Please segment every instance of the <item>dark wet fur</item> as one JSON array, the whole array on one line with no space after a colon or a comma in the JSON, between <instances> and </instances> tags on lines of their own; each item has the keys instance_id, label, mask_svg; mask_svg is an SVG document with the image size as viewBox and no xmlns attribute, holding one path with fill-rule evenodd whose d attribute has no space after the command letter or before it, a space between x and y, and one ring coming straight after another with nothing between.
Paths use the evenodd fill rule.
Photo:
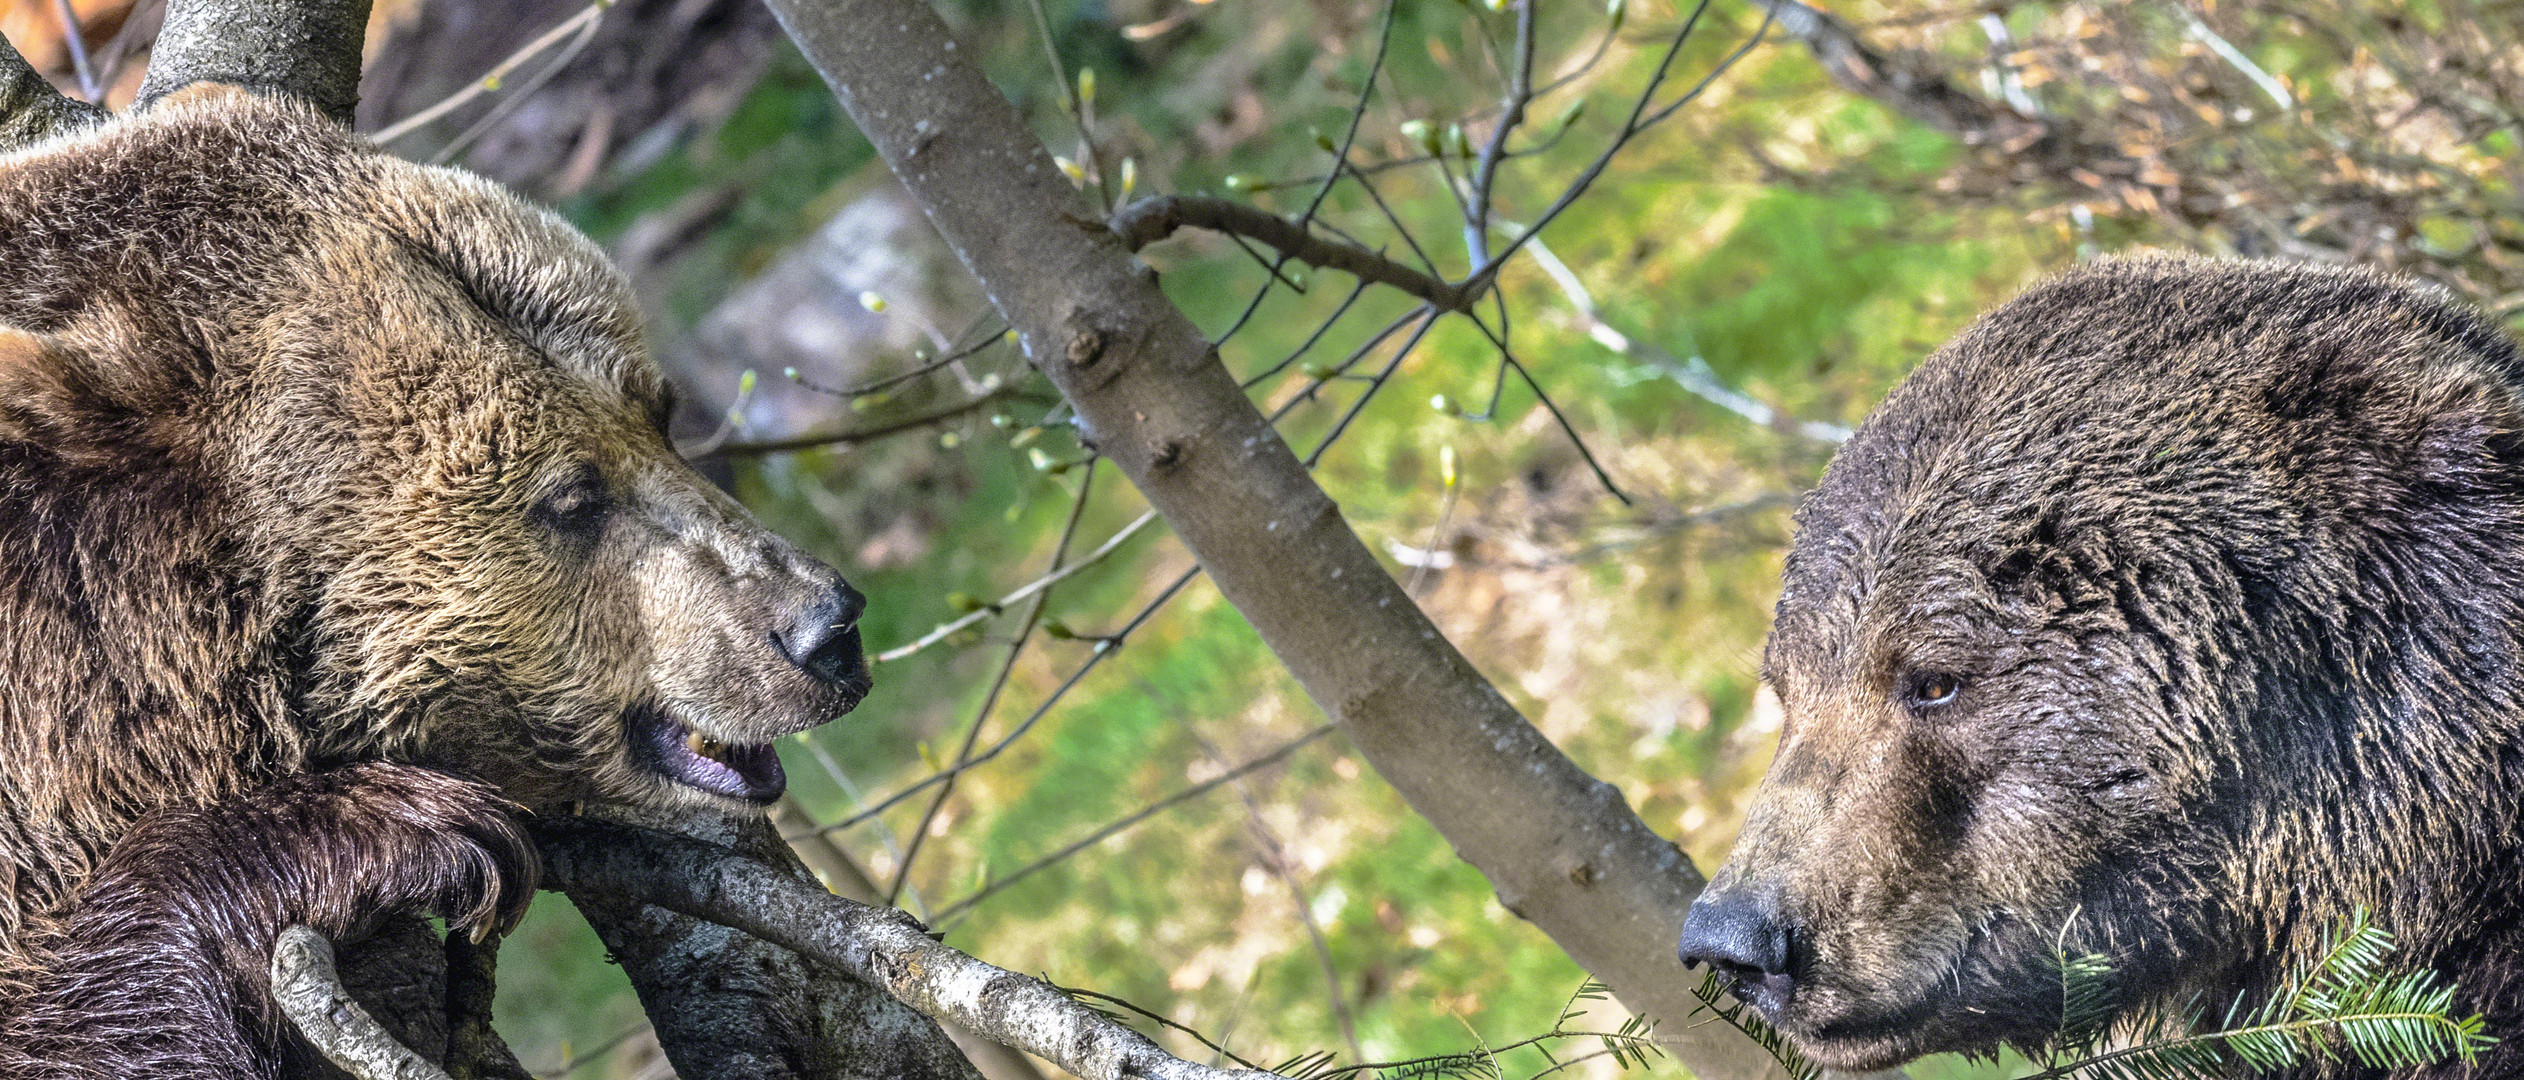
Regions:
<instances>
[{"instance_id":1,"label":"dark wet fur","mask_svg":"<svg viewBox=\"0 0 2524 1080\"><path fill-rule=\"evenodd\" d=\"M2396 964L2444 972L2504 1040L2476 1076L2524 1075L2524 360L2490 322L2435 289L2349 269L2151 258L2103 263L2065 273L1989 314L1930 359L1864 423L1802 509L1766 667L1789 712L1781 750L1716 889L1768 897L1791 927L1796 996L1780 1018L1790 1032L1846 1067L1875 1067L1928 1052L2039 1042L2059 1020L2054 942L2112 956L2130 1011L2261 994L2361 906L2401 941ZM1924 671L1959 674L1965 689L1944 708L1902 705L1905 681Z\"/></svg>"}]
</instances>

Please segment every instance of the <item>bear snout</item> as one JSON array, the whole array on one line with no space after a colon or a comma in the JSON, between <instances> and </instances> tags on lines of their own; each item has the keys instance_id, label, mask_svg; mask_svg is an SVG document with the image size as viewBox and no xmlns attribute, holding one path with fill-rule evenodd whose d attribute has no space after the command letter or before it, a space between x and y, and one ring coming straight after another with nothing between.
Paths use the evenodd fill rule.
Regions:
<instances>
[{"instance_id":1,"label":"bear snout","mask_svg":"<svg viewBox=\"0 0 2524 1080\"><path fill-rule=\"evenodd\" d=\"M774 632L774 640L790 662L819 681L854 698L864 695L872 681L856 625L866 606L865 597L834 572L820 566L814 580L789 607L782 627Z\"/></svg>"},{"instance_id":2,"label":"bear snout","mask_svg":"<svg viewBox=\"0 0 2524 1080\"><path fill-rule=\"evenodd\" d=\"M1742 891L1706 890L1690 907L1678 945L1678 956L1686 965L1704 965L1735 980L1733 994L1767 1016L1776 1017L1786 1006L1796 987L1789 969L1789 929L1777 914L1775 904Z\"/></svg>"}]
</instances>

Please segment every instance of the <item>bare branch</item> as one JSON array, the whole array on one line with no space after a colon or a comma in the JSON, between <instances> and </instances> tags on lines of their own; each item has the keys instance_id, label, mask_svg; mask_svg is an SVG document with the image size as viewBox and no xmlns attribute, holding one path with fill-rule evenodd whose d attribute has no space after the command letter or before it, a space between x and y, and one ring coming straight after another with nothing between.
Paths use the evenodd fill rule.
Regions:
<instances>
[{"instance_id":1,"label":"bare branch","mask_svg":"<svg viewBox=\"0 0 2524 1080\"><path fill-rule=\"evenodd\" d=\"M1028 356L1075 409L1082 428L1163 516L1227 598L1384 777L1490 879L1508 909L1533 920L1636 1011L1677 1023L1675 1053L1706 1080L1772 1075L1778 1066L1737 1033L1678 1024L1698 1008L1672 946L1701 878L1683 852L1642 824L1615 788L1589 777L1518 713L1439 632L1346 523L1339 510L1218 359L1214 345L1151 282L1056 167L1034 132L921 0L768 0L790 35L1024 341ZM1503 249L1475 280L1495 272Z\"/></svg>"},{"instance_id":2,"label":"bare branch","mask_svg":"<svg viewBox=\"0 0 2524 1080\"><path fill-rule=\"evenodd\" d=\"M683 1080L982 1080L936 1025L878 986L743 930L608 885L546 875L586 916L639 995L667 1057ZM652 839L669 840L722 854L800 890L820 894L823 890L764 818L669 814L595 804L581 822L606 842L632 845L605 856L653 866Z\"/></svg>"},{"instance_id":3,"label":"bare branch","mask_svg":"<svg viewBox=\"0 0 2524 1080\"><path fill-rule=\"evenodd\" d=\"M425 126L483 94L496 92L512 71L566 38L577 36L572 52L582 47L613 0L597 0L581 11L532 40L465 87L415 114L406 117L373 134L371 139L380 145L389 144Z\"/></svg>"},{"instance_id":4,"label":"bare branch","mask_svg":"<svg viewBox=\"0 0 2524 1080\"><path fill-rule=\"evenodd\" d=\"M360 1080L449 1080L448 1074L393 1039L345 989L336 970L331 945L318 932L300 925L283 930L275 944L270 970L274 999L299 1030L325 1057Z\"/></svg>"},{"instance_id":5,"label":"bare branch","mask_svg":"<svg viewBox=\"0 0 2524 1080\"><path fill-rule=\"evenodd\" d=\"M448 1021L448 1043L445 1067L453 1080L533 1080L491 1025L500 939L494 936L477 941L469 934L449 933L443 944L447 965L445 1009Z\"/></svg>"},{"instance_id":6,"label":"bare branch","mask_svg":"<svg viewBox=\"0 0 2524 1080\"><path fill-rule=\"evenodd\" d=\"M817 821L803 810L793 797L785 797L771 810L771 821L784 837L791 837L791 848L831 891L850 900L871 904L881 901L881 888L859 861L828 834ZM942 1022L940 1026L987 1080L1045 1080L1040 1069L1024 1053L980 1037L960 1025Z\"/></svg>"},{"instance_id":7,"label":"bare branch","mask_svg":"<svg viewBox=\"0 0 2524 1080\"><path fill-rule=\"evenodd\" d=\"M732 457L756 455L866 442L934 425L975 412L1006 395L1003 391L993 391L957 404L893 421L784 438L747 442L728 442L706 452ZM703 452L689 456L707 456Z\"/></svg>"},{"instance_id":8,"label":"bare branch","mask_svg":"<svg viewBox=\"0 0 2524 1080\"><path fill-rule=\"evenodd\" d=\"M347 126L352 123L357 99L365 28L370 14L370 0L172 0L133 108L146 109L162 98L195 83L212 82L304 100Z\"/></svg>"},{"instance_id":9,"label":"bare branch","mask_svg":"<svg viewBox=\"0 0 2524 1080\"><path fill-rule=\"evenodd\" d=\"M1477 266L1488 262L1487 232L1494 202L1494 184L1512 132L1525 121L1527 107L1533 97L1532 78L1536 49L1536 8L1540 0L1524 0L1518 6L1515 51L1509 74L1509 87L1502 102L1501 113L1473 171L1465 236L1472 263Z\"/></svg>"},{"instance_id":10,"label":"bare branch","mask_svg":"<svg viewBox=\"0 0 2524 1080\"><path fill-rule=\"evenodd\" d=\"M680 913L717 922L790 949L886 991L924 1014L963 1025L977 1033L1044 1058L1086 1080L1220 1080L1267 1075L1224 1071L1176 1059L1147 1038L1039 980L994 967L931 939L920 924L902 911L855 903L731 850L661 833L583 819L539 822L535 830L552 877L573 892L635 897Z\"/></svg>"},{"instance_id":11,"label":"bare branch","mask_svg":"<svg viewBox=\"0 0 2524 1080\"><path fill-rule=\"evenodd\" d=\"M988 898L1023 879L1063 861L1154 816L1251 773L1280 763L1298 750L1336 729L1327 724L1308 731L1276 748L1221 775L1177 791L1122 818L1109 823L1078 840L1011 873L996 877L978 891L939 910L937 917L941 923L960 916Z\"/></svg>"},{"instance_id":12,"label":"bare branch","mask_svg":"<svg viewBox=\"0 0 2524 1080\"><path fill-rule=\"evenodd\" d=\"M1459 288L1366 248L1325 239L1293 222L1248 204L1215 197L1168 195L1135 201L1115 213L1108 224L1133 252L1189 226L1251 238L1275 248L1284 256L1318 268L1344 272L1364 281L1388 285L1450 311L1465 311L1470 299Z\"/></svg>"},{"instance_id":13,"label":"bare branch","mask_svg":"<svg viewBox=\"0 0 2524 1080\"><path fill-rule=\"evenodd\" d=\"M45 79L6 41L0 38L0 153L16 150L66 130L101 123L108 115L102 108L64 96Z\"/></svg>"},{"instance_id":14,"label":"bare branch","mask_svg":"<svg viewBox=\"0 0 2524 1080\"><path fill-rule=\"evenodd\" d=\"M879 664L906 658L972 624L1002 613L1005 608L1048 588L1069 576L1098 564L1122 544L1157 518L1155 511L1148 511L1116 532L1095 550L1077 562L1057 568L985 606L934 628L911 643L884 651L874 658Z\"/></svg>"},{"instance_id":15,"label":"bare branch","mask_svg":"<svg viewBox=\"0 0 2524 1080\"><path fill-rule=\"evenodd\" d=\"M1037 627L1049 600L1049 584L1038 592L1024 616L989 687L961 739L955 758L957 767L969 764L982 731L995 709ZM895 906L902 895L932 825L955 790L960 773L954 773L940 784L902 851L892 883L882 899L886 906ZM1094 490L1094 479L1099 459L1090 459L1084 468L1066 520L1054 547L1047 574L1057 574L1064 564Z\"/></svg>"}]
</instances>

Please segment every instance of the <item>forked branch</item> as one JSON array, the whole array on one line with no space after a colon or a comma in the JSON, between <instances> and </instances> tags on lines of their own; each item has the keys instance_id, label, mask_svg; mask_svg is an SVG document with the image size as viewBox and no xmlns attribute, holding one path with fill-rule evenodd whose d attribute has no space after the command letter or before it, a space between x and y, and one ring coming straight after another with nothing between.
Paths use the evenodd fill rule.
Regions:
<instances>
[{"instance_id":1,"label":"forked branch","mask_svg":"<svg viewBox=\"0 0 2524 1080\"><path fill-rule=\"evenodd\" d=\"M1031 1053L1088 1080L1227 1080L1271 1075L1214 1069L1173 1057L1149 1039L1042 981L1000 969L934 941L917 921L899 910L855 903L731 850L687 839L584 818L539 821L534 828L549 877L570 891L632 896L678 913L717 922L795 951L886 991L931 1018L957 1023L987 1038Z\"/></svg>"},{"instance_id":2,"label":"forked branch","mask_svg":"<svg viewBox=\"0 0 2524 1080\"><path fill-rule=\"evenodd\" d=\"M1287 257L1320 269L1336 270L1363 281L1387 285L1427 301L1445 311L1467 311L1472 298L1468 291L1365 248L1325 238L1300 225L1262 209L1243 203L1215 197L1170 195L1138 200L1115 212L1108 225L1134 252L1187 226L1242 236L1268 245Z\"/></svg>"},{"instance_id":3,"label":"forked branch","mask_svg":"<svg viewBox=\"0 0 2524 1080\"><path fill-rule=\"evenodd\" d=\"M270 970L274 999L305 1038L328 1059L360 1080L449 1080L448 1074L395 1040L348 992L338 974L331 945L319 932L297 925L282 932L275 945Z\"/></svg>"},{"instance_id":4,"label":"forked branch","mask_svg":"<svg viewBox=\"0 0 2524 1080\"><path fill-rule=\"evenodd\" d=\"M68 129L101 122L107 115L102 108L64 96L37 72L11 44L0 39L0 153L16 150Z\"/></svg>"}]
</instances>

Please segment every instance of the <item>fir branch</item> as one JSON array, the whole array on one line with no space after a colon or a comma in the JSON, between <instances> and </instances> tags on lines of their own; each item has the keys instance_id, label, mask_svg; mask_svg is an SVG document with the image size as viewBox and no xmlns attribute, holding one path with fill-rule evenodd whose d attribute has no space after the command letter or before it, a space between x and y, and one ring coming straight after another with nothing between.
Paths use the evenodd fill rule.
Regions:
<instances>
[{"instance_id":1,"label":"fir branch","mask_svg":"<svg viewBox=\"0 0 2524 1080\"><path fill-rule=\"evenodd\" d=\"M1814 1080L1822 1071L1794 1048L1783 1034L1755 1015L1742 1002L1729 1002L1726 997L1734 982L1713 972L1691 991L1702 1003L1699 1011L1706 1011L1751 1039L1783 1067L1792 1080Z\"/></svg>"},{"instance_id":2,"label":"fir branch","mask_svg":"<svg viewBox=\"0 0 2524 1080\"><path fill-rule=\"evenodd\" d=\"M2258 1007L2246 1010L2239 995L2216 1030L2200 1031L2202 1016L2197 1008L2174 1009L2169 1020L2136 1033L2132 1045L2100 1053L2091 1050L2109 1025L2097 1019L2112 1000L2110 961L2092 953L2069 958L2064 943L2055 948L2061 971L2063 1027L2054 1041L2053 1065L2025 1080L2211 1080L2232 1075L2238 1066L2255 1074L2287 1069L2312 1061L2337 1062L2345 1055L2368 1069L2416 1068L2453 1058L2469 1064L2495 1039L2487 1035L2480 1014L2458 1019L2451 1014L2455 987L2430 971L2394 973L2384 967L2396 944L2363 908L2324 938L2321 949Z\"/></svg>"}]
</instances>

